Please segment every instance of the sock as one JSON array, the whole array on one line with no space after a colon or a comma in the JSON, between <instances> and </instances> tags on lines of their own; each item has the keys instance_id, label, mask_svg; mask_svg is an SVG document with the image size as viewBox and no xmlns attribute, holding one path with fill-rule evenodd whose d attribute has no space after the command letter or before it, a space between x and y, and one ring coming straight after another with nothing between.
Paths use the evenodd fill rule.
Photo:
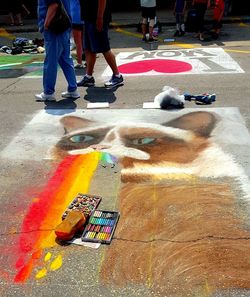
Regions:
<instances>
[{"instance_id":1,"label":"sock","mask_svg":"<svg viewBox=\"0 0 250 297\"><path fill-rule=\"evenodd\" d=\"M85 74L86 77L90 79L91 77L92 79L92 75Z\"/></svg>"},{"instance_id":2,"label":"sock","mask_svg":"<svg viewBox=\"0 0 250 297\"><path fill-rule=\"evenodd\" d=\"M120 78L121 76L120 72L119 74L116 74L115 77Z\"/></svg>"}]
</instances>

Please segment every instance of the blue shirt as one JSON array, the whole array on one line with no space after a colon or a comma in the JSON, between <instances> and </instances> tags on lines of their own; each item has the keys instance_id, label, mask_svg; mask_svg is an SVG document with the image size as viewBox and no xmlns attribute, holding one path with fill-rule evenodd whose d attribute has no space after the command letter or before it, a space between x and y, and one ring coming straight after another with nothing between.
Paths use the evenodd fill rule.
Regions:
<instances>
[{"instance_id":1,"label":"blue shirt","mask_svg":"<svg viewBox=\"0 0 250 297\"><path fill-rule=\"evenodd\" d=\"M70 6L72 22L74 24L81 24L85 23L81 20L81 10L79 0L69 0L70 2Z\"/></svg>"},{"instance_id":2,"label":"blue shirt","mask_svg":"<svg viewBox=\"0 0 250 297\"><path fill-rule=\"evenodd\" d=\"M38 23L39 31L42 32L44 31L44 24L48 8L50 4L55 3L60 3L60 1L62 2L68 14L71 15L70 12L70 0L38 0L38 6L37 10L38 18Z\"/></svg>"}]
</instances>

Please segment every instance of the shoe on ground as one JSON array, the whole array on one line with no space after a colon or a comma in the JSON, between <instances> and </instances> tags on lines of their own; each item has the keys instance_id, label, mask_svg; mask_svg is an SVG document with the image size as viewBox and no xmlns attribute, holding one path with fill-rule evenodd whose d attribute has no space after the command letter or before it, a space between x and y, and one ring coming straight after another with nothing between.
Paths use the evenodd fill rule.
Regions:
<instances>
[{"instance_id":1,"label":"shoe on ground","mask_svg":"<svg viewBox=\"0 0 250 297\"><path fill-rule=\"evenodd\" d=\"M120 75L120 77L115 76L117 75L112 75L111 79L109 81L104 84L106 88L112 88L124 85L124 80L122 75Z\"/></svg>"},{"instance_id":2,"label":"shoe on ground","mask_svg":"<svg viewBox=\"0 0 250 297\"><path fill-rule=\"evenodd\" d=\"M81 80L77 82L77 86L80 87L91 87L95 85L95 81L94 77L90 77L90 78L85 75Z\"/></svg>"},{"instance_id":3,"label":"shoe on ground","mask_svg":"<svg viewBox=\"0 0 250 297\"><path fill-rule=\"evenodd\" d=\"M151 36L148 40L149 43L156 42L157 42L157 39L152 37Z\"/></svg>"},{"instance_id":4,"label":"shoe on ground","mask_svg":"<svg viewBox=\"0 0 250 297\"><path fill-rule=\"evenodd\" d=\"M174 37L179 37L180 35L180 31L177 30L174 34Z\"/></svg>"},{"instance_id":5,"label":"shoe on ground","mask_svg":"<svg viewBox=\"0 0 250 297\"><path fill-rule=\"evenodd\" d=\"M62 97L68 99L76 99L80 98L80 95L76 89L75 91L71 92L66 91L62 93L61 94Z\"/></svg>"},{"instance_id":6,"label":"shoe on ground","mask_svg":"<svg viewBox=\"0 0 250 297\"><path fill-rule=\"evenodd\" d=\"M54 94L46 94L43 92L39 94L37 94L35 95L36 101L41 102L48 101L53 102L57 101L56 100L54 96Z\"/></svg>"},{"instance_id":7,"label":"shoe on ground","mask_svg":"<svg viewBox=\"0 0 250 297\"><path fill-rule=\"evenodd\" d=\"M83 69L85 67L83 65L78 63L78 65L77 63L74 67L74 69Z\"/></svg>"},{"instance_id":8,"label":"shoe on ground","mask_svg":"<svg viewBox=\"0 0 250 297\"><path fill-rule=\"evenodd\" d=\"M199 35L199 37L198 37L200 41L204 41L205 40L203 36L204 35Z\"/></svg>"}]
</instances>

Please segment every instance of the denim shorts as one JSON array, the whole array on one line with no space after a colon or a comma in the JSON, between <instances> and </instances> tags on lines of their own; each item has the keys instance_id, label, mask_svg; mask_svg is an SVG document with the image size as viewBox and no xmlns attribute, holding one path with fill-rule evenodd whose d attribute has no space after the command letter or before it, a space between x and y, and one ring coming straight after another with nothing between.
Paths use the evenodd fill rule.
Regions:
<instances>
[{"instance_id":1,"label":"denim shorts","mask_svg":"<svg viewBox=\"0 0 250 297\"><path fill-rule=\"evenodd\" d=\"M96 30L96 25L91 23L85 22L84 42L84 49L87 49L94 53L104 53L110 50L110 45L108 35L108 25L103 25L103 30L99 32L99 31Z\"/></svg>"}]
</instances>

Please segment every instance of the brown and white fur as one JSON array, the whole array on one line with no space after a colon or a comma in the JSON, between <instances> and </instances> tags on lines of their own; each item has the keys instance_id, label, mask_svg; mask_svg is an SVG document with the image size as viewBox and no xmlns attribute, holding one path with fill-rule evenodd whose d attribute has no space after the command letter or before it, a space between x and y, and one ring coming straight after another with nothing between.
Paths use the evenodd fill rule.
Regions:
<instances>
[{"instance_id":1,"label":"brown and white fur","mask_svg":"<svg viewBox=\"0 0 250 297\"><path fill-rule=\"evenodd\" d=\"M123 287L128 284L147 287L150 296L210 296L214 293L228 289L250 289L250 232L246 226L246 211L240 209L234 188L237 188L246 202L250 196L244 192L244 172L234 161L230 155L224 153L214 142L210 136L218 121L213 113L199 111L184 115L163 125L144 123L127 123L105 124L67 115L61 120L65 130L65 134L55 147L55 156L61 158L69 154L83 154L96 150L107 152L119 158L122 168L121 177L122 181L119 196L119 210L121 215L114 239L106 251L104 262L101 271L101 279L105 284Z\"/></svg>"}]
</instances>

